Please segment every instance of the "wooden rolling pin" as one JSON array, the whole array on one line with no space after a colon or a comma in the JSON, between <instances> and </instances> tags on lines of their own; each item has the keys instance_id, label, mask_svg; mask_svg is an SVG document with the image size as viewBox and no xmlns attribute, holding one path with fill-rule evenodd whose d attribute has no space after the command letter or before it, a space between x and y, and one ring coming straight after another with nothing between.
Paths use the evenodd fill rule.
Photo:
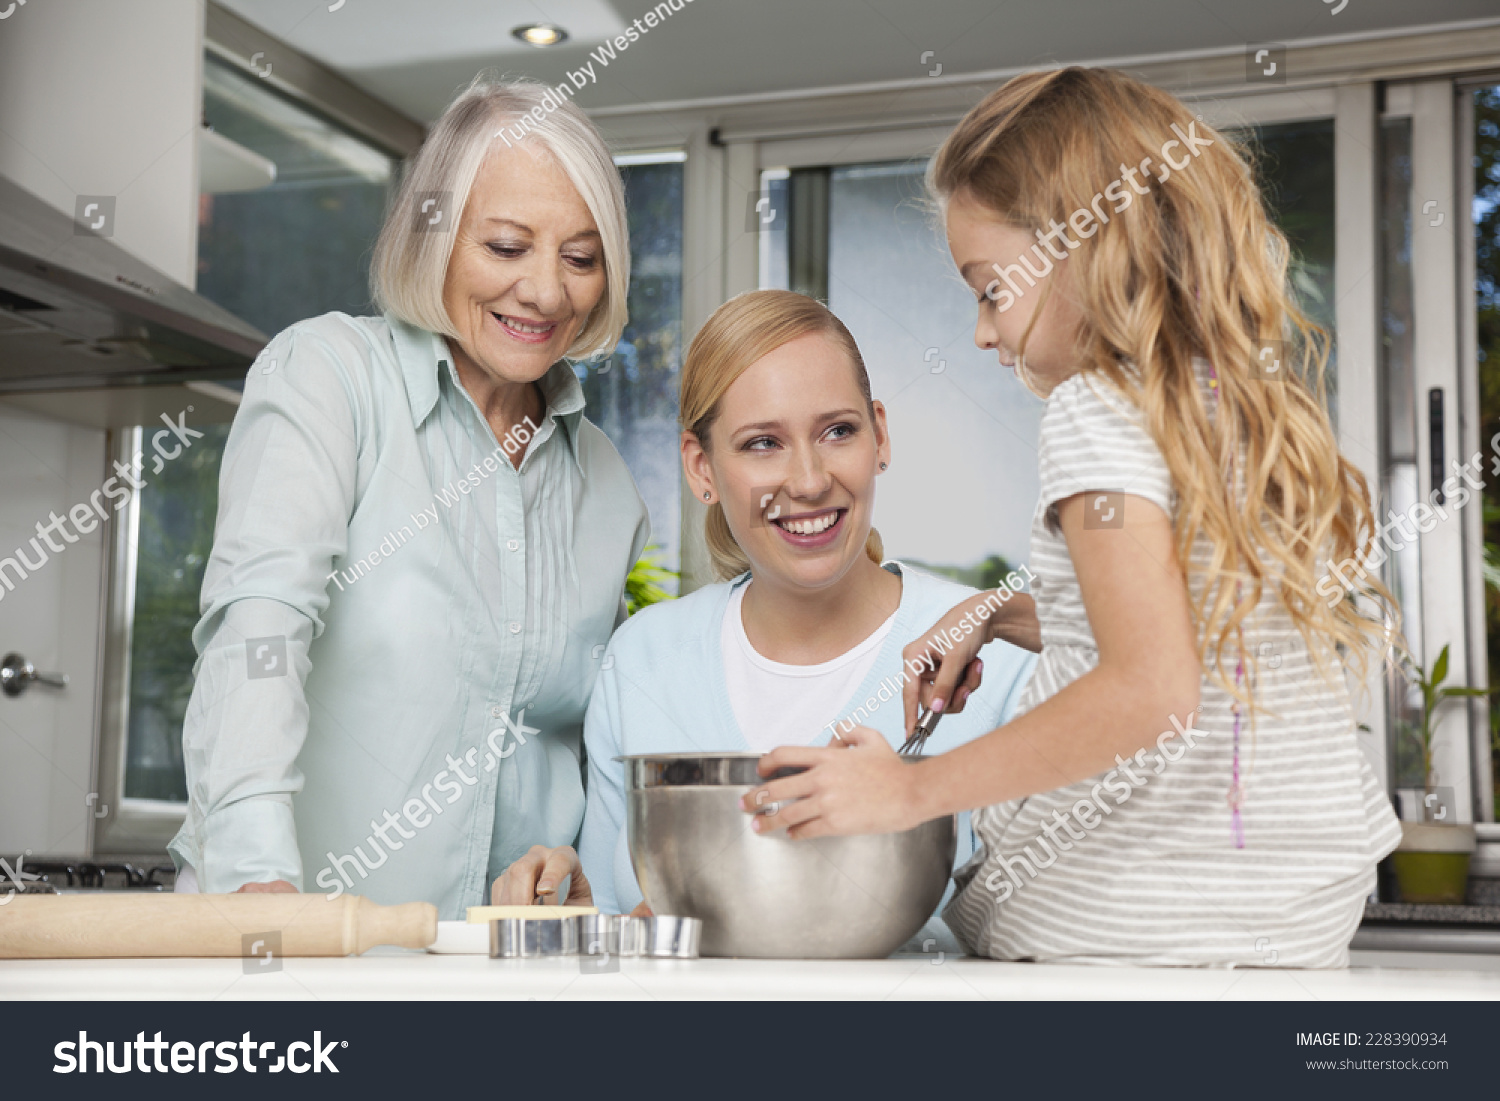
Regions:
<instances>
[{"instance_id":1,"label":"wooden rolling pin","mask_svg":"<svg viewBox=\"0 0 1500 1101\"><path fill-rule=\"evenodd\" d=\"M16 895L0 908L0 959L215 957L247 957L271 951L282 957L332 957L360 954L377 944L423 949L437 938L437 909L425 901L385 907L353 894L330 900L321 894L148 894L101 892L57 895ZM280 934L279 951L273 941L251 948L268 933Z\"/></svg>"}]
</instances>

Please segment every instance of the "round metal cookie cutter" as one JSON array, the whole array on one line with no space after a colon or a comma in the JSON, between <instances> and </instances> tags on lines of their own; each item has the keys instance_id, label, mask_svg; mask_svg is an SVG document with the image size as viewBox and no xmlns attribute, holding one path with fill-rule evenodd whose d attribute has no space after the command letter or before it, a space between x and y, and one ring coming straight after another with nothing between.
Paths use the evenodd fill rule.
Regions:
<instances>
[{"instance_id":1,"label":"round metal cookie cutter","mask_svg":"<svg viewBox=\"0 0 1500 1101\"><path fill-rule=\"evenodd\" d=\"M577 955L579 950L579 927L577 917L559 918L502 918L491 922L490 939L490 957L504 959L562 957Z\"/></svg>"},{"instance_id":2,"label":"round metal cookie cutter","mask_svg":"<svg viewBox=\"0 0 1500 1101\"><path fill-rule=\"evenodd\" d=\"M638 926L634 936L640 957L670 959L698 959L703 922L699 918L665 915L629 919Z\"/></svg>"}]
</instances>

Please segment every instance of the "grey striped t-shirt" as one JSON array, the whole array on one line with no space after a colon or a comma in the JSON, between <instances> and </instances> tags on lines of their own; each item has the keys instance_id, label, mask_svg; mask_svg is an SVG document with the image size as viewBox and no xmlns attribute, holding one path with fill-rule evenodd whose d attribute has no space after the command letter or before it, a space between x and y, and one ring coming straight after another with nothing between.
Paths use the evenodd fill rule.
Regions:
<instances>
[{"instance_id":1,"label":"grey striped t-shirt","mask_svg":"<svg viewBox=\"0 0 1500 1101\"><path fill-rule=\"evenodd\" d=\"M956 876L959 890L943 916L971 952L996 958L1155 965L1339 967L1348 964L1347 947L1375 881L1375 863L1395 846L1401 834L1390 804L1357 743L1351 699L1341 677L1331 684L1320 676L1273 586L1268 586L1245 631L1245 647L1257 656L1255 723L1242 720L1240 756L1244 848L1235 847L1231 828L1232 718L1230 695L1205 675L1199 712L1185 734L1163 739L1117 769L1067 787L975 811L972 824L982 848ZM1017 712L1027 712L1096 666L1098 654L1066 543L1048 519L1057 502L1083 492L1104 495L1089 501L1092 523L1111 524L1109 509L1143 508L1140 498L1175 516L1175 498L1168 468L1137 410L1103 376L1078 374L1056 387L1048 399L1039 438L1041 492L1032 527L1031 561L1044 650ZM1208 563L1211 546L1201 535L1191 554L1196 568ZM1163 733L1177 730L1163 715Z\"/></svg>"}]
</instances>

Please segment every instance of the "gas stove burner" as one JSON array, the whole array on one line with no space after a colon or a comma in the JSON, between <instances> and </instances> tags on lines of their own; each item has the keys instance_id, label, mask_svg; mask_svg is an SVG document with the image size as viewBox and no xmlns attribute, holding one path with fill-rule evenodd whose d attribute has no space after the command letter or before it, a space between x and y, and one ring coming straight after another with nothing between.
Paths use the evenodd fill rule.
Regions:
<instances>
[{"instance_id":1,"label":"gas stove burner","mask_svg":"<svg viewBox=\"0 0 1500 1101\"><path fill-rule=\"evenodd\" d=\"M27 858L24 869L39 876L41 881L58 890L132 890L163 891L171 890L175 882L175 868L170 864L143 866L127 861L107 861L67 858L35 859Z\"/></svg>"}]
</instances>

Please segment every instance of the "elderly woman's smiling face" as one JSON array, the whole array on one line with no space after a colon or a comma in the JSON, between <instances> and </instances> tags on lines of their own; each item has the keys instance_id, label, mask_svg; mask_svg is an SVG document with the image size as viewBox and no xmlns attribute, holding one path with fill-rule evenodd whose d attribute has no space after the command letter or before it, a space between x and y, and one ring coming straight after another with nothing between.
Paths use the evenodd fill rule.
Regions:
<instances>
[{"instance_id":1,"label":"elderly woman's smiling face","mask_svg":"<svg viewBox=\"0 0 1500 1101\"><path fill-rule=\"evenodd\" d=\"M606 277L601 236L587 205L555 159L535 141L511 147L497 144L478 171L458 229L443 288L443 304L457 332L461 352L494 381L528 384L541 376L566 353L604 293Z\"/></svg>"}]
</instances>

